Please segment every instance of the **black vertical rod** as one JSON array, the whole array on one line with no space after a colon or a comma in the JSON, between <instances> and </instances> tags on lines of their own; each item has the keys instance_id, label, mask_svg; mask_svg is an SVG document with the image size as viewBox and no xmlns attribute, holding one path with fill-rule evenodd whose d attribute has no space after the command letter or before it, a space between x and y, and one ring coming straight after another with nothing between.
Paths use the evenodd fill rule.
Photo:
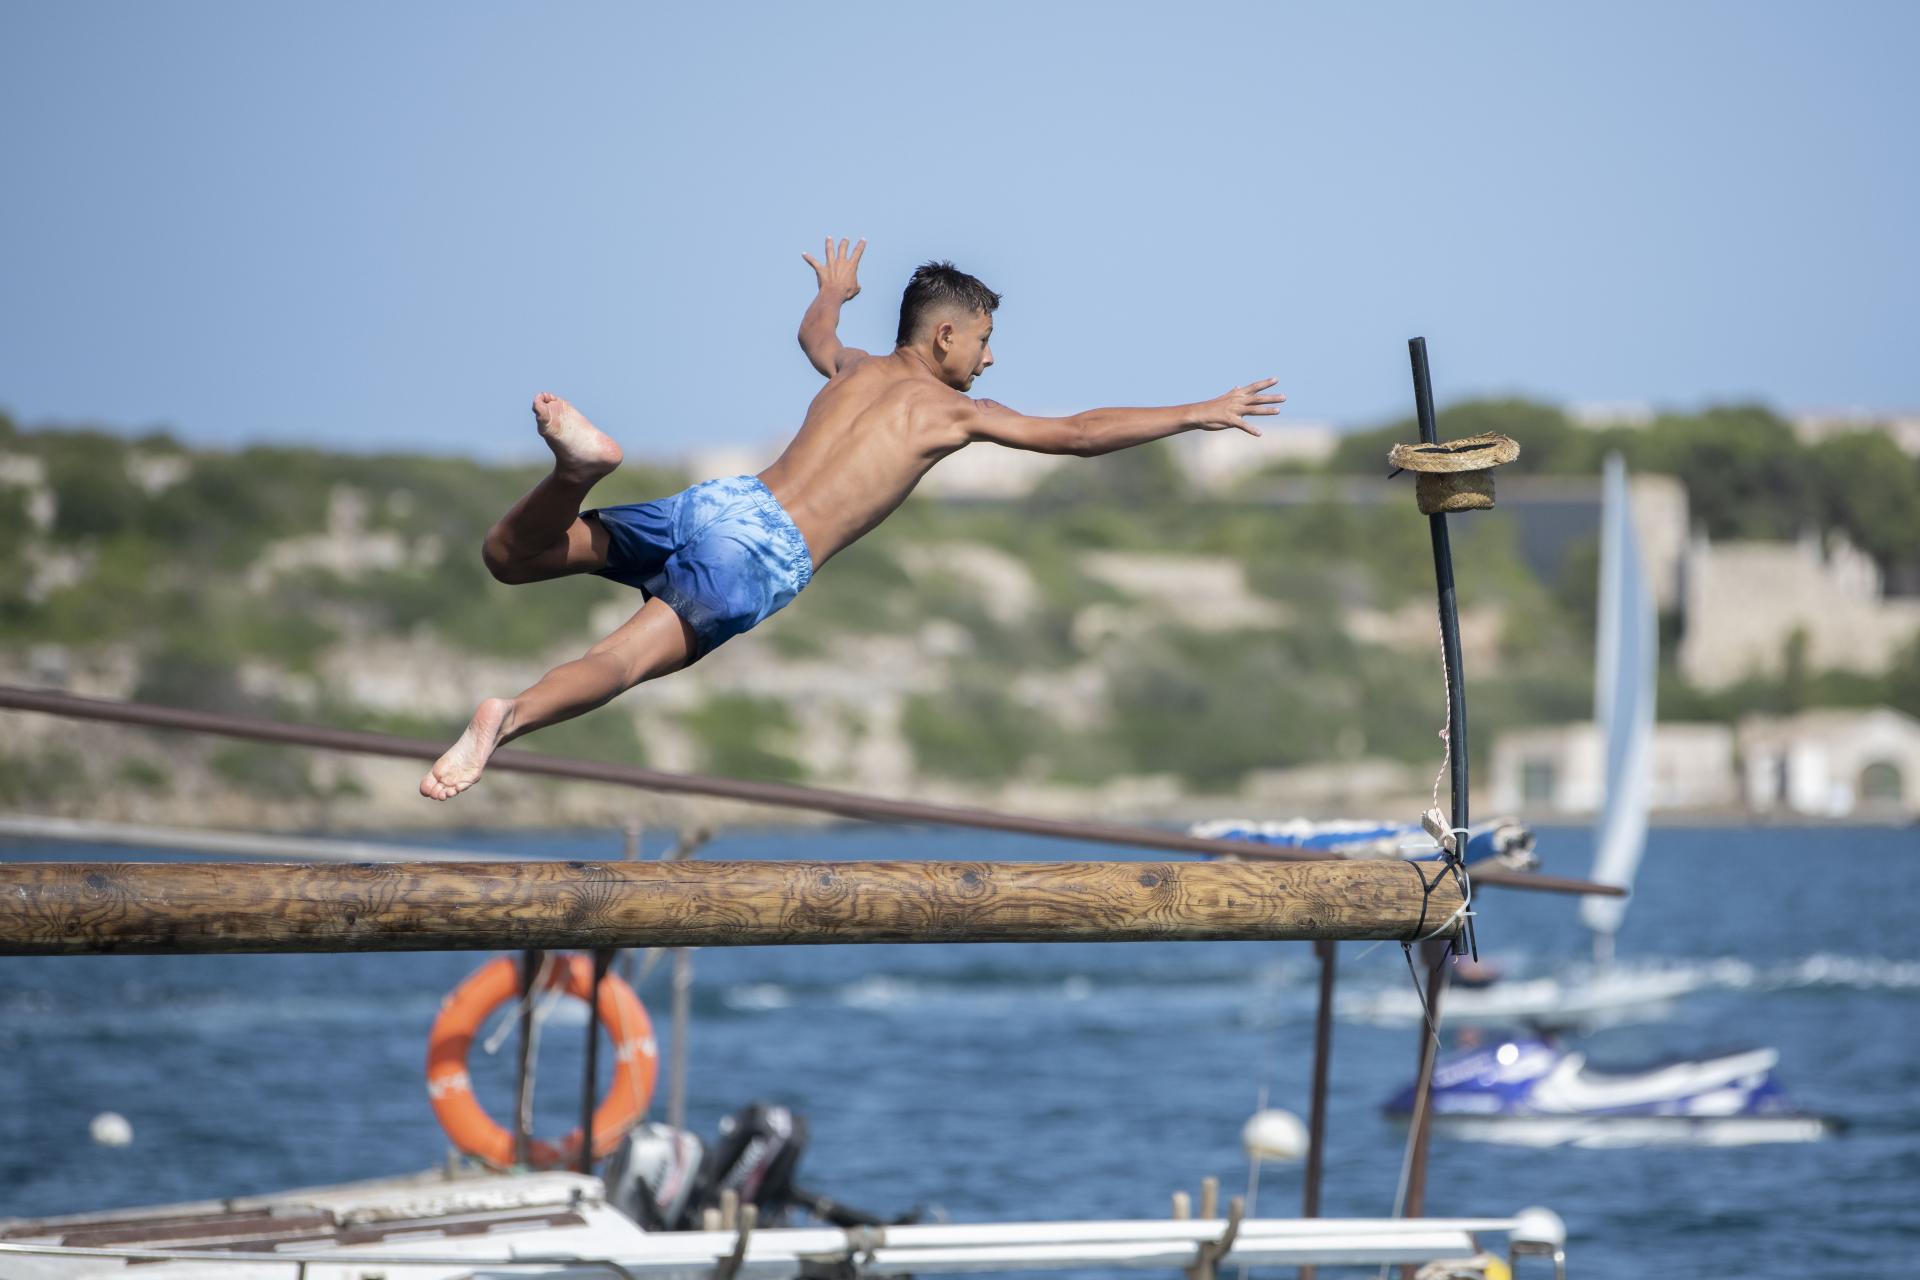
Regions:
<instances>
[{"instance_id":1,"label":"black vertical rod","mask_svg":"<svg viewBox=\"0 0 1920 1280\"><path fill-rule=\"evenodd\" d=\"M1448 526L1444 512L1429 516L1448 699L1448 757L1451 774L1450 829L1468 827L1468 745L1456 594ZM1429 1101L1438 1046L1434 1039L1439 1022L1440 1002L1446 979L1447 947L1430 943L1422 946L1422 954L1429 966L1426 985L1426 1018L1419 1027L1420 1049L1415 1095L1416 1127L1410 1138L1412 1148L1403 1215L1409 1218L1422 1216L1431 1120ZM1424 337L1408 341L1418 424L1422 444L1438 444L1429 365ZM1401 1275L1411 1276L1412 1268L1404 1268ZM1456 851L1464 859L1465 848Z\"/></svg>"},{"instance_id":2,"label":"black vertical rod","mask_svg":"<svg viewBox=\"0 0 1920 1280\"><path fill-rule=\"evenodd\" d=\"M1451 771L1451 828L1468 827L1468 743L1456 592L1446 515L1438 512L1429 517L1448 694L1448 742ZM1419 430L1423 444L1438 444L1429 367L1424 337L1409 340Z\"/></svg>"},{"instance_id":3,"label":"black vertical rod","mask_svg":"<svg viewBox=\"0 0 1920 1280\"><path fill-rule=\"evenodd\" d=\"M599 1014L602 985L615 955L615 948L597 948L592 952L593 976L586 1036L584 1081L582 1091L582 1140L577 1169L580 1173L591 1174L594 1158L594 1118L598 1097L598 1053L601 1023Z\"/></svg>"},{"instance_id":4,"label":"black vertical rod","mask_svg":"<svg viewBox=\"0 0 1920 1280\"><path fill-rule=\"evenodd\" d=\"M1321 939L1314 944L1320 967L1310 1111L1310 1141L1304 1178L1303 1218L1317 1218L1320 1212L1324 1152L1326 1144L1327 1106L1337 951L1337 942ZM1300 1267L1300 1280L1314 1280L1316 1269L1312 1264Z\"/></svg>"},{"instance_id":5,"label":"black vertical rod","mask_svg":"<svg viewBox=\"0 0 1920 1280\"><path fill-rule=\"evenodd\" d=\"M522 1004L520 1014L518 1071L516 1089L514 1148L516 1164L530 1167L532 1162L532 1070L534 1023L534 989L540 970L544 953L536 949L522 952L521 988Z\"/></svg>"}]
</instances>

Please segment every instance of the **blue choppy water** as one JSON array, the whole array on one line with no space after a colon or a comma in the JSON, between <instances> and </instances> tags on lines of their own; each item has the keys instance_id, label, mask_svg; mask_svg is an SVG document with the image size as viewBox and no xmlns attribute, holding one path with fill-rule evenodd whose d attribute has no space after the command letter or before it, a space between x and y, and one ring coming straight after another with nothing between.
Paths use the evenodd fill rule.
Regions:
<instances>
[{"instance_id":1,"label":"blue choppy water","mask_svg":"<svg viewBox=\"0 0 1920 1280\"><path fill-rule=\"evenodd\" d=\"M1306 1112L1315 970L1307 944L1215 944L784 948L699 951L688 1108L693 1126L708 1135L721 1115L757 1097L787 1102L808 1116L814 1131L803 1180L839 1198L883 1211L930 1204L955 1219L1164 1216L1170 1191L1216 1173L1230 1192L1247 1180L1237 1135L1264 1082L1275 1105ZM1539 1151L1437 1143L1427 1205L1433 1214L1503 1213L1543 1203L1566 1217L1576 1275L1890 1276L1911 1274L1920 1242L1920 838L1912 829L1656 830L1619 945L1624 964L1692 972L1706 983L1663 1021L1595 1034L1592 1054L1621 1061L1759 1043L1780 1049L1782 1081L1804 1106L1850 1120L1846 1135L1822 1144L1717 1150ZM446 1151L421 1084L426 1032L442 995L484 958L470 954L0 960L0 1216L53 1213L279 1189L425 1168ZM1414 1030L1339 1024L1324 1212L1379 1216L1392 1207L1403 1136L1377 1108L1413 1071ZM974 834L859 828L734 834L711 845L709 857L1108 857L1086 847ZM1588 944L1571 898L1488 889L1480 900L1481 947L1517 977L1554 972L1583 961ZM540 1060L542 1133L572 1127L583 1011L565 1007L546 1026ZM1377 989L1410 982L1399 947L1342 946L1342 990ZM577 857L618 856L615 834L467 839L467 844ZM1548 830L1541 839L1546 871L1579 875L1591 856L1586 832ZM1260 1212L1298 1212L1300 1167L1268 1164L1261 1173ZM475 1071L495 1115L506 1114L512 1040ZM136 1141L121 1150L92 1145L87 1122L108 1108L129 1117ZM641 991L665 1028L666 966ZM77 855L14 844L8 859Z\"/></svg>"}]
</instances>

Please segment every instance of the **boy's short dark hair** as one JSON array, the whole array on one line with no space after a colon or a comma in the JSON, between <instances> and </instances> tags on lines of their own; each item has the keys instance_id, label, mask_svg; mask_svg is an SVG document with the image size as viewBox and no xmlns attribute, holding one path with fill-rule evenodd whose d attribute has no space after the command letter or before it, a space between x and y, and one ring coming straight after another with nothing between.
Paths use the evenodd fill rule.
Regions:
<instances>
[{"instance_id":1,"label":"boy's short dark hair","mask_svg":"<svg viewBox=\"0 0 1920 1280\"><path fill-rule=\"evenodd\" d=\"M992 314L1002 298L978 279L957 269L949 262L935 261L919 266L908 283L902 298L897 344L904 346L916 336L925 315L941 307L952 305L969 312Z\"/></svg>"}]
</instances>

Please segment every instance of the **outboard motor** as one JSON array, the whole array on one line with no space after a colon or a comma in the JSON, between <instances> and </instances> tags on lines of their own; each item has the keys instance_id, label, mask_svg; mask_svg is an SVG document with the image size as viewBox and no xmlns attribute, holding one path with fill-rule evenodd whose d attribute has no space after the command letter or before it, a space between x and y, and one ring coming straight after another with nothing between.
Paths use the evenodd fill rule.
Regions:
<instances>
[{"instance_id":1,"label":"outboard motor","mask_svg":"<svg viewBox=\"0 0 1920 1280\"><path fill-rule=\"evenodd\" d=\"M721 1120L715 1144L707 1152L701 1171L699 1200L689 1215L697 1219L701 1209L718 1206L722 1192L731 1189L738 1194L740 1205L754 1205L763 1226L777 1224L794 1200L793 1174L809 1140L806 1121L784 1106L756 1102Z\"/></svg>"},{"instance_id":2,"label":"outboard motor","mask_svg":"<svg viewBox=\"0 0 1920 1280\"><path fill-rule=\"evenodd\" d=\"M735 1191L741 1205L753 1205L760 1225L779 1225L789 1209L799 1208L822 1220L843 1227L903 1224L919 1220L920 1210L885 1219L796 1185L795 1172L809 1140L806 1120L785 1107L760 1101L722 1119L714 1144L706 1148L694 1134L659 1123L642 1124L629 1133L609 1160L602 1175L609 1203L649 1231L700 1230L705 1209L718 1209L723 1191Z\"/></svg>"},{"instance_id":3,"label":"outboard motor","mask_svg":"<svg viewBox=\"0 0 1920 1280\"><path fill-rule=\"evenodd\" d=\"M603 1175L609 1203L649 1231L681 1230L693 1225L688 1218L697 1216L696 1194L701 1184L704 1149L700 1139L692 1133L652 1121L633 1128L609 1159Z\"/></svg>"}]
</instances>

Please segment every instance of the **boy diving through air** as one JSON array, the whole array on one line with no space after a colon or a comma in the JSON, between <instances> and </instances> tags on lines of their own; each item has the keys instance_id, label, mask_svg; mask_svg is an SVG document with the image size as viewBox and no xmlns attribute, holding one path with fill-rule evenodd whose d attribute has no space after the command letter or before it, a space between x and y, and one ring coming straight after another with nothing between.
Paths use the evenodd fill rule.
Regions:
<instances>
[{"instance_id":1,"label":"boy diving through air","mask_svg":"<svg viewBox=\"0 0 1920 1280\"><path fill-rule=\"evenodd\" d=\"M821 260L803 254L816 273L820 290L803 317L798 339L812 365L828 380L780 458L759 475L710 480L652 502L581 511L589 490L621 463L622 449L565 400L543 392L532 404L539 431L555 455L554 470L506 513L484 539L483 560L496 579L513 585L591 572L637 588L647 599L620 628L516 697L483 700L466 730L420 782L422 795L445 801L474 785L497 746L598 707L631 687L683 668L787 605L831 557L885 520L938 460L973 443L988 443L1043 453L1095 456L1191 430L1260 432L1246 419L1278 412L1273 378L1256 381L1204 402L1161 408L1102 408L1060 418L1032 417L964 393L994 361L989 340L1000 295L948 263L930 263L915 271L903 295L896 349L880 356L842 345L836 333L841 306L858 294L857 267L866 245L828 240Z\"/></svg>"}]
</instances>

